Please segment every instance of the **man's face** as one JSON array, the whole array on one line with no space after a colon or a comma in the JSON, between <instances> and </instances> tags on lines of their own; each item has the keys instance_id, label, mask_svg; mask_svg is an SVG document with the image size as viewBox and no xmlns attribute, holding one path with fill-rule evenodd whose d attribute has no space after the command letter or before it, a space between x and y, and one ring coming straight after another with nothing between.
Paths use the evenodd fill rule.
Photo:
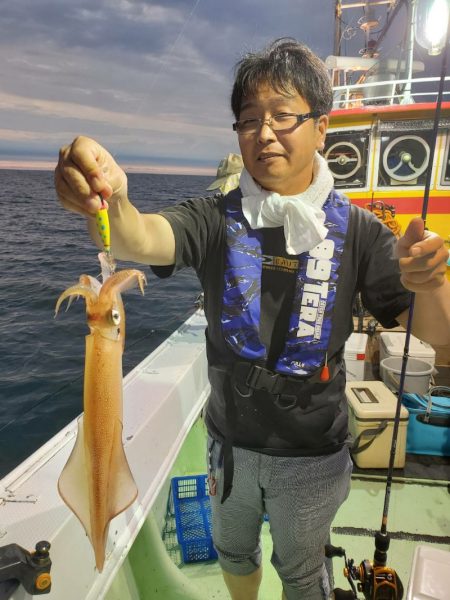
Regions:
<instances>
[{"instance_id":1,"label":"man's face","mask_svg":"<svg viewBox=\"0 0 450 600\"><path fill-rule=\"evenodd\" d=\"M311 119L286 131L274 131L265 123L255 134L239 135L239 144L245 167L252 176L263 188L284 195L299 194L308 188L312 180L314 155L316 150L323 150L328 121L328 117L324 115L317 120ZM311 107L296 91L288 96L279 93L266 85L259 88L255 94L244 98L241 109L239 120L255 118L264 119L282 113L291 113L302 114L311 112L316 107Z\"/></svg>"}]
</instances>

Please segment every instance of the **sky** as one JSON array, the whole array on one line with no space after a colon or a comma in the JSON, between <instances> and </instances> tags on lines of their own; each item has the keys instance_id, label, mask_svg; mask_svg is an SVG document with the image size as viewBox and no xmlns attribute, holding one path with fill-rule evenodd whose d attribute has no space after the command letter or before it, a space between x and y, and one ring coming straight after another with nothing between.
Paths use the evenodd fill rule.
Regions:
<instances>
[{"instance_id":1,"label":"sky","mask_svg":"<svg viewBox=\"0 0 450 600\"><path fill-rule=\"evenodd\" d=\"M334 0L150 0L0 0L0 166L54 166L60 147L71 142L78 134L93 137L108 149L128 169L213 174L220 159L228 153L238 151L236 135L231 128L233 118L229 105L235 63L247 52L257 50L275 38L292 36L307 44L323 59L334 52ZM344 43L357 52L364 44L357 23L364 13L360 10L344 16L348 27ZM400 42L394 34L385 44L386 52L393 52Z\"/></svg>"}]
</instances>

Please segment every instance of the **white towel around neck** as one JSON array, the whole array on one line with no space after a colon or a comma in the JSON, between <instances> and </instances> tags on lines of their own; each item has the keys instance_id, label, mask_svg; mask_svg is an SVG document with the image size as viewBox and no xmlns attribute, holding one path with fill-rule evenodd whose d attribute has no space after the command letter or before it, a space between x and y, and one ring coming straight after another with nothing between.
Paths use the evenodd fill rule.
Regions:
<instances>
[{"instance_id":1,"label":"white towel around neck","mask_svg":"<svg viewBox=\"0 0 450 600\"><path fill-rule=\"evenodd\" d=\"M324 224L325 220L325 212L321 209L334 185L333 178L326 161L322 156L316 153L313 166L313 180L308 189L301 193L295 195L285 196L266 190L257 184L244 167L240 180L240 186L242 193L242 209L245 217L253 229L284 226L287 254L295 255L310 250L326 238L328 231Z\"/></svg>"}]
</instances>

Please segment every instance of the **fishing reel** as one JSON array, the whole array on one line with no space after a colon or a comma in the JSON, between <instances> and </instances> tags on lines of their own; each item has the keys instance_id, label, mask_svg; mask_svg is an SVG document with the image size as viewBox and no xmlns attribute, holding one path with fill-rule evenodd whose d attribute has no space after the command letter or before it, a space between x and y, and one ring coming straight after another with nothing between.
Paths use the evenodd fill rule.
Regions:
<instances>
[{"instance_id":1,"label":"fishing reel","mask_svg":"<svg viewBox=\"0 0 450 600\"><path fill-rule=\"evenodd\" d=\"M385 565L378 564L376 559L372 562L366 559L356 566L354 559L347 559L344 548L327 545L325 548L325 553L328 558L343 556L345 561L344 574L350 584L351 590L344 590L337 588L333 591L334 595L334 600L358 600L358 592L362 593L365 600L402 600L404 592L402 583L395 570Z\"/></svg>"}]
</instances>

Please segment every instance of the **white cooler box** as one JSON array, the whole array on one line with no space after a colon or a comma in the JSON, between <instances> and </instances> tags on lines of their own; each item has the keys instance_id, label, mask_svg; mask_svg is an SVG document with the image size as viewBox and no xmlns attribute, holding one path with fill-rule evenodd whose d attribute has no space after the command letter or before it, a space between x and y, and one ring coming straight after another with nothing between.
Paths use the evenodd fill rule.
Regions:
<instances>
[{"instance_id":1,"label":"white cooler box","mask_svg":"<svg viewBox=\"0 0 450 600\"><path fill-rule=\"evenodd\" d=\"M360 381L364 379L364 371L365 365L366 349L368 338L368 334L358 333L352 333L345 344L344 356L346 367L346 377L347 381Z\"/></svg>"},{"instance_id":2,"label":"white cooler box","mask_svg":"<svg viewBox=\"0 0 450 600\"><path fill-rule=\"evenodd\" d=\"M353 459L358 467L365 468L387 468L389 464L394 419L396 410L397 398L382 381L349 381L346 386L346 394L349 411L349 430L359 451L352 452ZM401 409L394 468L403 468L405 463L406 439L409 413L403 405Z\"/></svg>"},{"instance_id":3,"label":"white cooler box","mask_svg":"<svg viewBox=\"0 0 450 600\"><path fill-rule=\"evenodd\" d=\"M380 363L384 358L395 357L403 357L405 338L406 333L396 332L382 332L380 335ZM410 337L409 350L409 357L421 359L429 363L434 367L435 361L435 350L428 344L411 335Z\"/></svg>"}]
</instances>

